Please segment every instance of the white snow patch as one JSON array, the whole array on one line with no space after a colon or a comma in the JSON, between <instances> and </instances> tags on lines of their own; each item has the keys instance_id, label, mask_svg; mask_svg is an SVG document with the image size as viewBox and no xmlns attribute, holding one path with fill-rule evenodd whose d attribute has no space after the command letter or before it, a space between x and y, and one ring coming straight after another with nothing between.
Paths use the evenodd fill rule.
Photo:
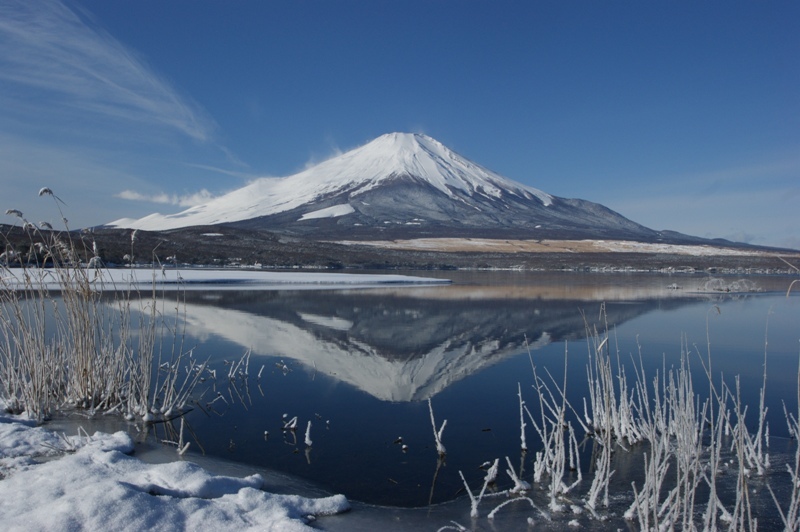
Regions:
<instances>
[{"instance_id":1,"label":"white snow patch","mask_svg":"<svg viewBox=\"0 0 800 532\"><path fill-rule=\"evenodd\" d=\"M127 218L123 218L110 222L108 225L112 227L117 227L124 228L133 227L140 221L133 218L129 218L125 217Z\"/></svg>"},{"instance_id":2,"label":"white snow patch","mask_svg":"<svg viewBox=\"0 0 800 532\"><path fill-rule=\"evenodd\" d=\"M4 530L150 530L266 530L305 531L314 530L306 524L317 516L332 515L346 511L351 507L343 495L315 498L272 494L261 490L265 479L257 474L242 478L213 475L193 463L147 464L126 454L133 450L133 442L123 431L112 435L96 433L92 436L76 436L62 439L42 429L0 419L0 463L4 477L0 483L0 509ZM29 459L37 448L48 454L54 454L57 445L63 448L68 440L75 446L56 460L38 463Z\"/></svg>"},{"instance_id":3,"label":"white snow patch","mask_svg":"<svg viewBox=\"0 0 800 532\"><path fill-rule=\"evenodd\" d=\"M298 221L311 220L309 219L331 218L343 216L356 212L355 210L350 204L341 204L304 214Z\"/></svg>"}]
</instances>

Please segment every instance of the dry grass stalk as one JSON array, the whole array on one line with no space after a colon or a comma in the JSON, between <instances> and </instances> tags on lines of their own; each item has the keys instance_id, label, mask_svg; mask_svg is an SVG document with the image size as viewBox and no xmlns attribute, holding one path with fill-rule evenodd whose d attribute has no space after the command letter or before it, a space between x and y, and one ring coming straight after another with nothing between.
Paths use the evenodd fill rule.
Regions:
<instances>
[{"instance_id":1,"label":"dry grass stalk","mask_svg":"<svg viewBox=\"0 0 800 532\"><path fill-rule=\"evenodd\" d=\"M89 411L119 411L132 418L138 416L147 421L174 415L184 409L203 367L192 360L184 374L181 367L185 356L182 331L168 326L164 294L156 294L155 282L150 295L144 297L130 287L105 286L99 271L103 267L96 244L85 235L70 232L56 196L45 186L39 196L53 196L66 228L55 232L49 224L36 225L26 221L21 213L12 209L8 213L19 218L29 241L28 249L14 249L6 238L0 274L0 393L8 408L17 413L25 412L32 418L42 422L63 406L83 408ZM174 324L182 324L181 303L178 299L175 309ZM164 352L163 341L167 336L173 339L169 353ZM132 324L132 310L138 310L139 326Z\"/></svg>"}]
</instances>

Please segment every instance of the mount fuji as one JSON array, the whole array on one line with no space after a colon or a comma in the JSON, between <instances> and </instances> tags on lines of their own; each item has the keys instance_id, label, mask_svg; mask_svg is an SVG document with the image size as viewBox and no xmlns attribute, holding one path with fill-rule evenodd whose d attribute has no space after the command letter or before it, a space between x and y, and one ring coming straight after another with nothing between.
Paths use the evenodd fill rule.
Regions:
<instances>
[{"instance_id":1,"label":"mount fuji","mask_svg":"<svg viewBox=\"0 0 800 532\"><path fill-rule=\"evenodd\" d=\"M433 138L422 134L391 133L292 176L281 178L261 178L242 188L176 214L153 214L140 219L119 219L106 226L156 231L223 224L233 227L264 230L328 240L345 238L351 240L447 237L550 239L618 239L645 242L689 243L704 240L671 232L658 232L638 224L599 204L579 199L560 198L501 176L457 154Z\"/></svg>"}]
</instances>

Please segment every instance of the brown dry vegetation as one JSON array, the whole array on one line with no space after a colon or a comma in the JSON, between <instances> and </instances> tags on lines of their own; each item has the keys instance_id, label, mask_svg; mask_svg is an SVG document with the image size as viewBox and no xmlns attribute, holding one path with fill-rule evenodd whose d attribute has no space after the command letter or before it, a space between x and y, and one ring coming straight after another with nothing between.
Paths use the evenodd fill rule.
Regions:
<instances>
[{"instance_id":1,"label":"brown dry vegetation","mask_svg":"<svg viewBox=\"0 0 800 532\"><path fill-rule=\"evenodd\" d=\"M674 245L641 243L628 241L580 240L524 240L461 238L418 238L420 239L367 241L345 241L340 243L348 245L364 245L387 249L414 251L434 251L452 253L584 253L604 253L611 252L634 253L664 253L693 256L699 255L760 256L774 254L774 252L757 249L745 249L729 247L715 247L700 245Z\"/></svg>"}]
</instances>

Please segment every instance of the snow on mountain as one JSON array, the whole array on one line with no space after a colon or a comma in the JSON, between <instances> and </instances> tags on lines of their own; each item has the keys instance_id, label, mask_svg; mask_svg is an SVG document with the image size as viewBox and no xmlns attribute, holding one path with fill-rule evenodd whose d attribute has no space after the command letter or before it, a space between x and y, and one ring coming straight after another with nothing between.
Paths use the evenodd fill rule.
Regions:
<instances>
[{"instance_id":1,"label":"snow on mountain","mask_svg":"<svg viewBox=\"0 0 800 532\"><path fill-rule=\"evenodd\" d=\"M238 190L176 214L154 214L137 220L121 219L111 223L110 227L133 228L156 231L187 227L226 224L236 229L263 230L322 241L342 241L405 240L415 238L457 238L581 240L586 239L619 240L684 244L697 243L704 240L675 233L655 231L634 222L604 206L590 201L557 197L499 175L457 154L432 138L419 134L391 133L292 176L281 178L262 178Z\"/></svg>"},{"instance_id":2,"label":"snow on mountain","mask_svg":"<svg viewBox=\"0 0 800 532\"><path fill-rule=\"evenodd\" d=\"M346 215L355 212L354 208L348 204L341 204L304 214L299 220L299 221L323 218L332 218Z\"/></svg>"},{"instance_id":3,"label":"snow on mountain","mask_svg":"<svg viewBox=\"0 0 800 532\"><path fill-rule=\"evenodd\" d=\"M192 226L235 222L279 214L328 198L345 194L351 205L349 209L343 205L337 208L327 205L296 218L303 220L343 216L355 212L352 204L358 204L358 197L394 180L405 177L430 186L454 201L463 201L464 196L497 199L505 195L515 196L520 200L537 200L542 206L549 206L554 199L551 195L508 179L462 157L430 137L418 134L389 133L366 144L292 176L281 178L261 178L242 188L208 202L175 214L153 214L137 220L125 218L112 222L108 226L156 230L164 230Z\"/></svg>"}]
</instances>

